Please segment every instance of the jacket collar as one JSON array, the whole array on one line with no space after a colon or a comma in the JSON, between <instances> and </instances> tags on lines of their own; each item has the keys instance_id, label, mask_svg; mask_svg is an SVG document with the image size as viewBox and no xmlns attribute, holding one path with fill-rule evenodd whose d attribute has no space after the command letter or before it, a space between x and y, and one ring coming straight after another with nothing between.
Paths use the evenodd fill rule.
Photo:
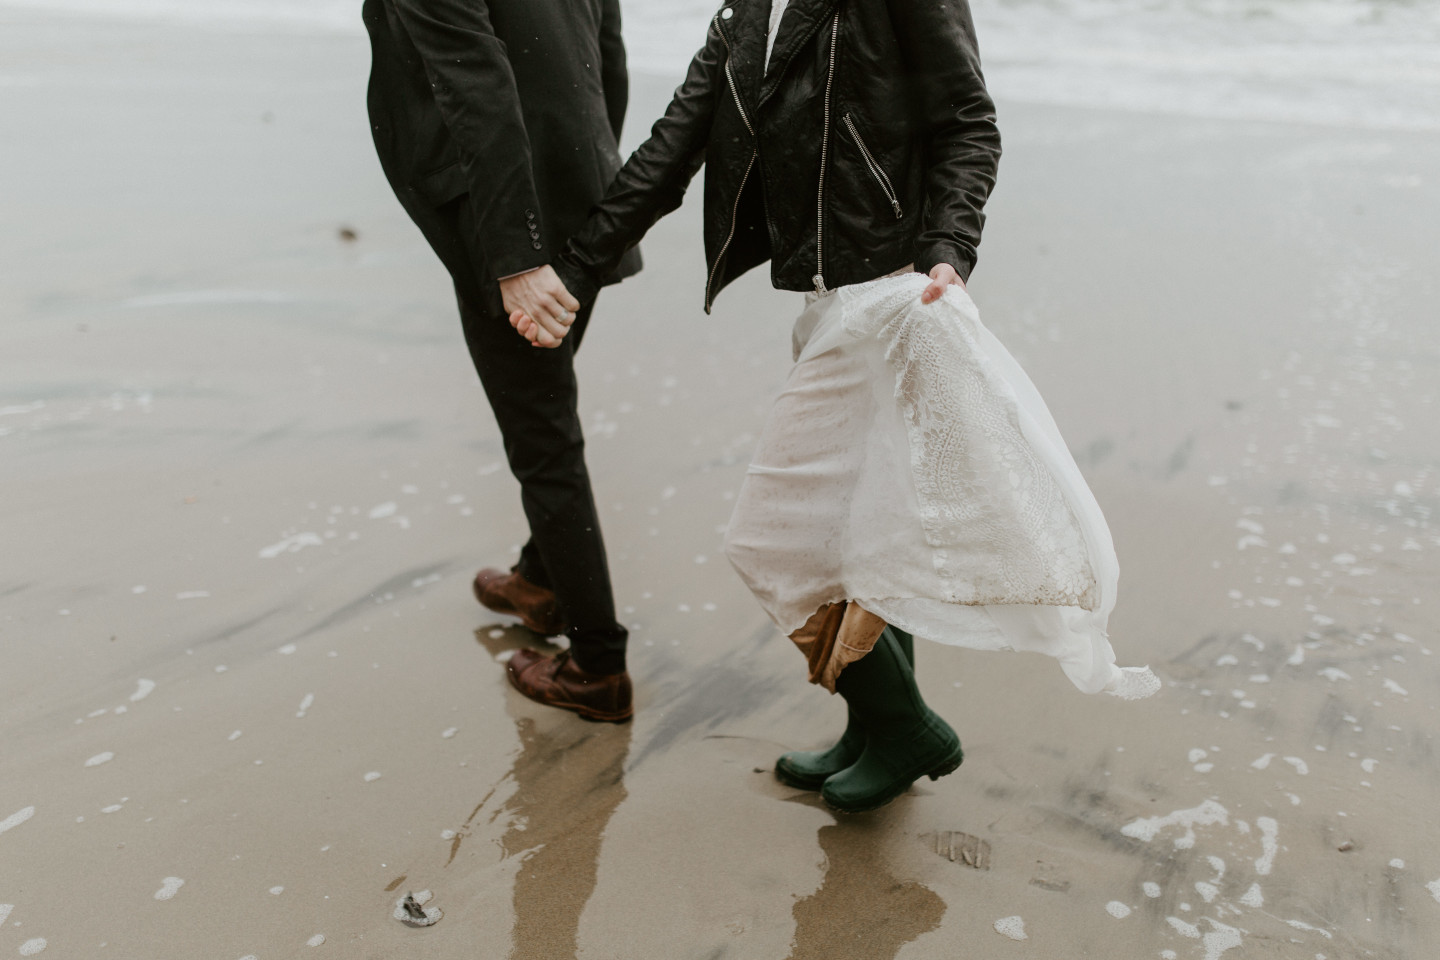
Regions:
<instances>
[{"instance_id":1,"label":"jacket collar","mask_svg":"<svg viewBox=\"0 0 1440 960\"><path fill-rule=\"evenodd\" d=\"M791 0L782 17L768 69L764 68L770 5L770 0L730 0L719 14L719 27L728 44L730 68L743 98L751 108L763 105L775 91L791 60L830 17L840 0ZM729 17L724 16L726 10L733 11Z\"/></svg>"},{"instance_id":2,"label":"jacket collar","mask_svg":"<svg viewBox=\"0 0 1440 960\"><path fill-rule=\"evenodd\" d=\"M779 25L768 68L765 72L759 88L759 101L762 105L774 92L791 61L833 14L840 0L790 0ZM764 32L768 27L769 5L766 3L766 22L762 31L762 64Z\"/></svg>"}]
</instances>

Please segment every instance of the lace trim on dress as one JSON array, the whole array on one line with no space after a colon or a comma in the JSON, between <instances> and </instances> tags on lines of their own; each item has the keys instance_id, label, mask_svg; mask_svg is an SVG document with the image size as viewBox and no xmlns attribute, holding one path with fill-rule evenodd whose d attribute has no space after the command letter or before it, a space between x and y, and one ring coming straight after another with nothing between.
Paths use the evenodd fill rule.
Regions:
<instances>
[{"instance_id":1,"label":"lace trim on dress","mask_svg":"<svg viewBox=\"0 0 1440 960\"><path fill-rule=\"evenodd\" d=\"M984 355L977 342L978 313L967 297L948 296L927 307L917 300L925 278L915 275L906 280L884 279L840 288L843 326L852 337L879 339L896 378L895 391L909 434L912 471L923 525L934 568L948 588L944 601L963 604L1035 604L1098 609L1100 594L1083 533L1061 487L1022 432L1018 402L1005 380L981 361Z\"/></svg>"}]
</instances>

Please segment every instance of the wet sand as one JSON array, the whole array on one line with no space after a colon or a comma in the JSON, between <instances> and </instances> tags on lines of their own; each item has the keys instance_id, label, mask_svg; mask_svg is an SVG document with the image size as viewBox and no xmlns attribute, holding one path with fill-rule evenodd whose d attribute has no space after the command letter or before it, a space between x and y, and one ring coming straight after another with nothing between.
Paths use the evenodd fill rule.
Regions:
<instances>
[{"instance_id":1,"label":"wet sand","mask_svg":"<svg viewBox=\"0 0 1440 960\"><path fill-rule=\"evenodd\" d=\"M843 723L842 703L805 684L800 661L759 612L720 555L721 534L767 405L785 375L796 298L748 276L704 318L697 202L652 232L644 275L605 293L579 359L589 447L640 699L633 725L603 728L530 704L508 690L498 658L533 639L475 606L467 582L477 566L509 560L525 533L497 434L464 351L443 272L389 193L367 140L364 39L87 22L6 11L0 14L0 264L0 530L0 954L128 958L341 956L570 958L1419 957L1440 930L1436 733L1440 338L1433 253L1440 245L1440 140L1433 135L1203 120L1001 103L1006 154L972 294L1045 395L1112 523L1124 575L1112 636L1122 663L1150 663L1167 685L1138 705L1079 695L1048 660L920 646L921 686L966 742L965 766L871 816L838 817L767 773L779 750L825 743ZM628 142L643 134L674 80L636 77ZM391 918L398 898L429 889L445 918L417 931Z\"/></svg>"}]
</instances>

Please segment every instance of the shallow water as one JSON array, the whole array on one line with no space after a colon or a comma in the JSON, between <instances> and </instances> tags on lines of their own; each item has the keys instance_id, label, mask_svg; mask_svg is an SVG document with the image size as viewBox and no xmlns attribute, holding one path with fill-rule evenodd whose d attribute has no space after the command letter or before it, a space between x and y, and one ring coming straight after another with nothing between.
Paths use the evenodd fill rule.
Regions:
<instances>
[{"instance_id":1,"label":"shallow water","mask_svg":"<svg viewBox=\"0 0 1440 960\"><path fill-rule=\"evenodd\" d=\"M823 744L844 722L839 702L806 685L795 657L719 559L723 529L769 399L786 374L795 301L752 273L703 318L696 204L657 226L644 275L606 294L579 361L590 456L640 693L634 726L598 729L516 698L496 659L524 637L475 608L467 581L478 565L505 561L523 536L513 483L461 341L445 277L382 183L364 123L365 44L355 35L248 33L54 18L29 12L0 29L0 62L40 82L0 89L0 119L17 135L0 143L0 238L0 512L7 549L0 559L0 950L45 956L280 957L311 951L452 958L539 952L551 936L584 956L771 957L838 954L837 937L864 936L884 960L976 956L1421 957L1440 929L1440 840L1428 812L1440 782L1435 752L1440 364L1431 251L1440 245L1440 145L1428 134L1210 120L1003 103L1007 153L972 291L986 318L1042 390L1111 522L1123 581L1111 638L1125 662L1150 662L1167 687L1139 705L1081 697L1049 662L921 647L918 668L927 699L961 731L966 764L861 823L836 818L768 773L778 751ZM393 920L396 899L430 889L444 920L420 931ZM940 835L984 840L989 870L951 859ZM634 116L657 114L670 84L639 81Z\"/></svg>"},{"instance_id":2,"label":"shallow water","mask_svg":"<svg viewBox=\"0 0 1440 960\"><path fill-rule=\"evenodd\" d=\"M1195 116L1289 120L1384 129L1440 129L1440 0L975 0L972 4L990 88L1002 100L1180 113ZM35 6L88 16L173 19L231 29L265 25L295 30L361 31L357 2L342 0L3 0L0 6ZM679 76L702 41L717 4L709 0L623 0L623 17L632 70ZM0 76L0 83L25 83L25 76Z\"/></svg>"}]
</instances>

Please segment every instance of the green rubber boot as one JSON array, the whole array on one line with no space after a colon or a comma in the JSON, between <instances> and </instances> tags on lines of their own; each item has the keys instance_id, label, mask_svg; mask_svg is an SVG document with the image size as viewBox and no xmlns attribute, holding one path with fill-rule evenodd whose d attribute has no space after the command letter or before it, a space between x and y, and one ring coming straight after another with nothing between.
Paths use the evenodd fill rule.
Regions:
<instances>
[{"instance_id":1,"label":"green rubber boot","mask_svg":"<svg viewBox=\"0 0 1440 960\"><path fill-rule=\"evenodd\" d=\"M848 710L847 726L839 741L828 749L820 751L790 751L779 757L775 765L775 776L783 783L794 788L806 790L820 790L827 778L849 767L859 759L865 746L864 728L854 710ZM914 660L913 636L892 626L887 629L892 631L905 658L913 670Z\"/></svg>"},{"instance_id":2,"label":"green rubber boot","mask_svg":"<svg viewBox=\"0 0 1440 960\"><path fill-rule=\"evenodd\" d=\"M925 704L916 685L913 670L889 627L871 652L842 670L836 685L865 731L865 746L855 763L825 780L820 795L830 807L842 812L862 812L879 808L903 794L916 779L927 775L933 780L957 770L964 758L959 739L953 729Z\"/></svg>"}]
</instances>

